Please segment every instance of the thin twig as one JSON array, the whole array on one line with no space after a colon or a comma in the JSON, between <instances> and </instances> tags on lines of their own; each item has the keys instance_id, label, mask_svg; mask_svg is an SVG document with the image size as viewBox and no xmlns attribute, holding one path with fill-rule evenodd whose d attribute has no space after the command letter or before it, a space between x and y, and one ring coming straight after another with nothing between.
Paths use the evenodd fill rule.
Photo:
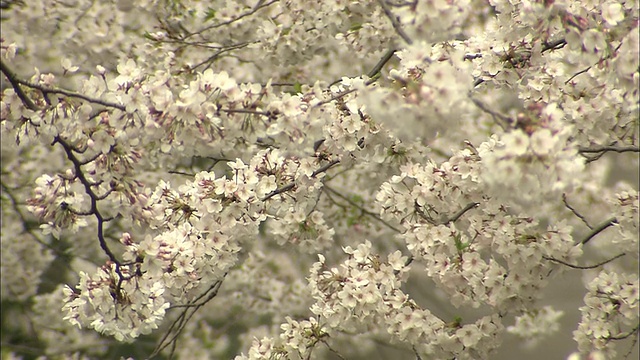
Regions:
<instances>
[{"instance_id":1,"label":"thin twig","mask_svg":"<svg viewBox=\"0 0 640 360\"><path fill-rule=\"evenodd\" d=\"M623 253L622 253L612 258L602 262L593 265L587 266L582 266L571 264L555 258L543 256L543 259L554 262L562 264L571 268L578 269L594 269L613 261L627 254Z\"/></svg>"},{"instance_id":2,"label":"thin twig","mask_svg":"<svg viewBox=\"0 0 640 360\"><path fill-rule=\"evenodd\" d=\"M169 329L158 343L158 344L152 353L147 358L147 360L154 358L163 350L172 344L174 349L178 339L191 317L203 306L216 296L224 280L217 281L208 289L197 298L193 300L192 304L171 306L171 308L176 308L183 307L184 309L172 324ZM177 326L177 328L172 337L167 341L170 335ZM198 301L206 296L206 300L199 302ZM187 315L190 309L191 313Z\"/></svg>"},{"instance_id":3,"label":"thin twig","mask_svg":"<svg viewBox=\"0 0 640 360\"><path fill-rule=\"evenodd\" d=\"M231 114L232 113L241 113L257 115L265 116L270 117L276 114L274 112L266 111L260 111L248 109L228 109L223 108L218 110L224 112Z\"/></svg>"},{"instance_id":4,"label":"thin twig","mask_svg":"<svg viewBox=\"0 0 640 360\"><path fill-rule=\"evenodd\" d=\"M422 360L422 359L417 350L414 345L412 348L416 356L416 360Z\"/></svg>"},{"instance_id":5,"label":"thin twig","mask_svg":"<svg viewBox=\"0 0 640 360\"><path fill-rule=\"evenodd\" d=\"M342 360L346 360L346 358L344 357L337 351L330 346L326 340L321 340L322 343L334 354L340 359Z\"/></svg>"},{"instance_id":6,"label":"thin twig","mask_svg":"<svg viewBox=\"0 0 640 360\"><path fill-rule=\"evenodd\" d=\"M392 25L396 32L407 44L411 45L413 42L412 40L404 31L396 16L392 12L384 0L378 0L378 2L382 8L384 13L391 22Z\"/></svg>"},{"instance_id":7,"label":"thin twig","mask_svg":"<svg viewBox=\"0 0 640 360\"><path fill-rule=\"evenodd\" d=\"M288 191L294 188L296 182L291 182L275 190L268 194L260 200L265 201L277 195ZM334 160L316 170L311 174L311 177L314 178L319 174L326 171L335 165L339 163L339 160Z\"/></svg>"},{"instance_id":8,"label":"thin twig","mask_svg":"<svg viewBox=\"0 0 640 360\"><path fill-rule=\"evenodd\" d=\"M383 224L390 229L400 234L402 231L387 222L375 213L364 208L346 196L340 193L334 189L329 186L325 184L323 187L323 189L339 197L344 200L351 205L359 209L362 213L372 217Z\"/></svg>"},{"instance_id":9,"label":"thin twig","mask_svg":"<svg viewBox=\"0 0 640 360\"><path fill-rule=\"evenodd\" d=\"M248 42L229 46L217 51L206 59L197 64L190 67L190 69L196 69L204 64L213 62L217 57L224 53L234 50L243 48L247 46L252 43Z\"/></svg>"},{"instance_id":10,"label":"thin twig","mask_svg":"<svg viewBox=\"0 0 640 360\"><path fill-rule=\"evenodd\" d=\"M500 113L489 108L488 106L478 99L474 98L469 92L468 96L471 101L481 110L486 113L490 114L494 120L495 123L499 125L505 132L514 121L507 116Z\"/></svg>"},{"instance_id":11,"label":"thin twig","mask_svg":"<svg viewBox=\"0 0 640 360\"><path fill-rule=\"evenodd\" d=\"M97 197L92 188L92 184L86 177L81 167L82 165L80 160L73 154L72 147L69 145L58 136L55 136L54 143L59 143L63 148L69 160L73 163L76 177L84 187L86 193L90 199L90 208L88 212L89 214L93 214L96 218L98 223L98 235L100 246L111 261L116 264L116 272L122 277L119 271L119 262L114 254L108 246L105 240L103 232L103 227L104 219L97 207Z\"/></svg>"},{"instance_id":12,"label":"thin twig","mask_svg":"<svg viewBox=\"0 0 640 360\"><path fill-rule=\"evenodd\" d=\"M465 207L448 219L443 223L445 225L456 221L463 215L468 211L478 206L480 204L476 202L473 202L468 204Z\"/></svg>"},{"instance_id":13,"label":"thin twig","mask_svg":"<svg viewBox=\"0 0 640 360\"><path fill-rule=\"evenodd\" d=\"M36 84L31 83L27 81L18 79L19 83L28 87L33 88L39 90L44 94L61 94L70 97L82 99L89 102L99 104L108 107L115 108L122 111L126 111L126 106L118 104L99 99L94 98L75 92L63 89L57 88L49 88Z\"/></svg>"},{"instance_id":14,"label":"thin twig","mask_svg":"<svg viewBox=\"0 0 640 360\"><path fill-rule=\"evenodd\" d=\"M579 71L572 75L569 79L565 81L565 85L567 84L576 77L580 75L581 74L588 72L591 68L591 66L588 66L588 67L584 69Z\"/></svg>"},{"instance_id":15,"label":"thin twig","mask_svg":"<svg viewBox=\"0 0 640 360\"><path fill-rule=\"evenodd\" d=\"M566 194L563 193L562 198L563 198L563 202L568 209L577 217L582 220L582 221L589 229L593 229L593 228L589 223L585 217L579 213L568 203L567 199Z\"/></svg>"},{"instance_id":16,"label":"thin twig","mask_svg":"<svg viewBox=\"0 0 640 360\"><path fill-rule=\"evenodd\" d=\"M230 20L219 23L214 24L204 28L196 32L186 35L182 40L186 39L195 35L198 35L206 31L213 29L231 24L247 16L249 16L255 13L261 9L269 6L275 3L280 0L273 0L265 4L263 0L261 1L249 11L242 14Z\"/></svg>"},{"instance_id":17,"label":"thin twig","mask_svg":"<svg viewBox=\"0 0 640 360\"><path fill-rule=\"evenodd\" d=\"M621 340L625 339L629 337L640 330L640 323L633 328L633 329L628 332L613 336L611 335L607 337L606 338L606 339L611 340Z\"/></svg>"},{"instance_id":18,"label":"thin twig","mask_svg":"<svg viewBox=\"0 0 640 360\"><path fill-rule=\"evenodd\" d=\"M417 201L414 204L414 208L416 213L420 217L425 220L430 224L435 226L440 225L448 225L448 224L456 221L463 215L468 211L474 208L479 205L479 203L473 202L466 205L466 206L450 217L437 221L430 216L424 213Z\"/></svg>"}]
</instances>

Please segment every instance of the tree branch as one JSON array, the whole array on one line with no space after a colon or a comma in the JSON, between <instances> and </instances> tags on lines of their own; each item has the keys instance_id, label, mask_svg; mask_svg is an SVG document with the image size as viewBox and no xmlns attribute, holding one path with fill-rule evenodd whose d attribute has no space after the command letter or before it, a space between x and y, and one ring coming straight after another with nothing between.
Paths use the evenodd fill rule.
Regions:
<instances>
[{"instance_id":1,"label":"tree branch","mask_svg":"<svg viewBox=\"0 0 640 360\"><path fill-rule=\"evenodd\" d=\"M23 91L20 86L20 81L12 71L5 65L3 61L0 60L0 69L5 75L9 81L17 95L28 109L36 111L38 108L33 102Z\"/></svg>"},{"instance_id":2,"label":"tree branch","mask_svg":"<svg viewBox=\"0 0 640 360\"><path fill-rule=\"evenodd\" d=\"M413 44L412 40L404 31L396 16L392 12L389 8L385 1L386 0L378 0L378 2L382 8L384 13L390 21L397 34L409 45Z\"/></svg>"},{"instance_id":3,"label":"tree branch","mask_svg":"<svg viewBox=\"0 0 640 360\"><path fill-rule=\"evenodd\" d=\"M515 122L509 117L491 109L488 106L478 99L475 98L469 93L468 97L479 109L488 114L491 115L495 123L501 127L505 131L509 128L510 124Z\"/></svg>"},{"instance_id":4,"label":"tree branch","mask_svg":"<svg viewBox=\"0 0 640 360\"><path fill-rule=\"evenodd\" d=\"M567 44L566 39L562 38L548 42L543 43L542 51L540 52L543 52L551 50L555 50L559 49L563 47Z\"/></svg>"},{"instance_id":5,"label":"tree branch","mask_svg":"<svg viewBox=\"0 0 640 360\"><path fill-rule=\"evenodd\" d=\"M170 309L177 308L185 308L171 325L167 331L157 344L153 352L147 358L147 360L154 358L163 350L173 344L174 348L178 338L181 334L189 320L200 308L208 303L212 299L216 297L224 279L213 282L211 287L191 302L191 304L170 306ZM173 331L173 336L168 340L167 340L172 333ZM191 310L192 310L190 314L186 314ZM204 299L203 302L199 300ZM174 328L176 329L174 333ZM173 354L174 349L172 349Z\"/></svg>"},{"instance_id":6,"label":"tree branch","mask_svg":"<svg viewBox=\"0 0 640 360\"><path fill-rule=\"evenodd\" d=\"M393 56L397 50L393 48L392 48L388 50L387 51L374 67L371 70L367 75L369 78L373 78L380 73L380 72L384 66Z\"/></svg>"},{"instance_id":7,"label":"tree branch","mask_svg":"<svg viewBox=\"0 0 640 360\"><path fill-rule=\"evenodd\" d=\"M640 330L640 323L633 328L633 329L628 332L613 336L611 335L606 338L609 340L623 340L629 337Z\"/></svg>"},{"instance_id":8,"label":"tree branch","mask_svg":"<svg viewBox=\"0 0 640 360\"><path fill-rule=\"evenodd\" d=\"M231 24L243 18L251 15L255 13L261 9L269 6L279 1L280 0L273 0L265 4L264 1L259 1L251 10L241 14L234 18L223 22L211 25L193 33L187 35L182 38L182 41L190 37L201 34L206 31L213 29Z\"/></svg>"},{"instance_id":9,"label":"tree branch","mask_svg":"<svg viewBox=\"0 0 640 360\"><path fill-rule=\"evenodd\" d=\"M275 190L268 194L260 200L265 201L277 195L288 191L294 188L296 182L291 182ZM314 178L319 174L326 171L335 165L339 163L339 160L334 160L316 170L311 174L311 177Z\"/></svg>"},{"instance_id":10,"label":"tree branch","mask_svg":"<svg viewBox=\"0 0 640 360\"><path fill-rule=\"evenodd\" d=\"M415 201L414 207L416 212L421 218L425 220L429 223L433 225L446 225L457 220L468 211L474 208L479 205L479 203L473 202L468 204L462 209L450 217L442 219L437 221L423 212L420 208L420 205Z\"/></svg>"},{"instance_id":11,"label":"tree branch","mask_svg":"<svg viewBox=\"0 0 640 360\"><path fill-rule=\"evenodd\" d=\"M554 262L562 264L571 268L578 269L593 269L599 267L615 260L627 254L623 253L622 253L612 258L602 262L595 264L596 265L584 266L574 265L555 258L544 256L543 255L543 259Z\"/></svg>"},{"instance_id":12,"label":"tree branch","mask_svg":"<svg viewBox=\"0 0 640 360\"><path fill-rule=\"evenodd\" d=\"M457 213L452 216L444 222L445 225L456 221L463 215L468 211L474 208L479 205L479 203L473 202L468 204L462 209Z\"/></svg>"},{"instance_id":13,"label":"tree branch","mask_svg":"<svg viewBox=\"0 0 640 360\"><path fill-rule=\"evenodd\" d=\"M57 88L49 88L23 80L17 79L18 83L31 88L41 91L44 95L49 94L60 94L68 97L77 98L93 103L105 106L106 107L115 108L122 111L126 111L126 106L99 99L94 98L75 92L63 89Z\"/></svg>"},{"instance_id":14,"label":"tree branch","mask_svg":"<svg viewBox=\"0 0 640 360\"><path fill-rule=\"evenodd\" d=\"M613 225L618 223L618 222L616 218L612 218L599 225L590 232L580 243L584 245L587 243L594 237L604 230Z\"/></svg>"},{"instance_id":15,"label":"tree branch","mask_svg":"<svg viewBox=\"0 0 640 360\"><path fill-rule=\"evenodd\" d=\"M585 217L579 213L568 203L567 198L565 193L563 193L562 198L563 198L563 202L566 208L567 208L577 217L582 220L582 221L589 229L593 229L593 228L589 223Z\"/></svg>"},{"instance_id":16,"label":"tree branch","mask_svg":"<svg viewBox=\"0 0 640 360\"><path fill-rule=\"evenodd\" d=\"M378 215L377 214L366 209L361 206L346 196L340 193L334 189L327 185L324 185L323 189L335 195L344 200L352 206L353 206L360 210L362 213L372 217L383 224L390 229L398 233L402 232L397 228L387 222Z\"/></svg>"},{"instance_id":17,"label":"tree branch","mask_svg":"<svg viewBox=\"0 0 640 360\"><path fill-rule=\"evenodd\" d=\"M604 146L582 147L578 147L578 152L582 154L591 153L596 153L615 152L619 153L630 152L640 152L640 147L636 146L630 146Z\"/></svg>"}]
</instances>

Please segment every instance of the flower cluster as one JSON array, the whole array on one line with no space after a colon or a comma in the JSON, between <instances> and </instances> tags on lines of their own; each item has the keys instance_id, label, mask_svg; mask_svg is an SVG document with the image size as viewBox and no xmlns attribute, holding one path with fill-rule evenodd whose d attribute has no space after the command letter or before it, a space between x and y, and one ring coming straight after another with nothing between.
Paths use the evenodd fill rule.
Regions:
<instances>
[{"instance_id":1,"label":"flower cluster","mask_svg":"<svg viewBox=\"0 0 640 360\"><path fill-rule=\"evenodd\" d=\"M402 235L409 249L417 260L425 263L427 272L451 297L454 306L469 305L476 307L485 304L500 309L525 309L539 296L539 290L546 284L546 277L553 265L542 259L560 259L572 261L581 254L580 248L574 246L570 228L562 222L549 226L546 232L540 233L533 218L520 214L514 214L498 199L494 199L485 195L482 164L484 159L468 150L463 150L439 166L432 163L426 165L408 164L404 166L402 174L383 184L376 198L381 207L381 214L390 218L403 219L405 230Z\"/></svg>"},{"instance_id":2,"label":"flower cluster","mask_svg":"<svg viewBox=\"0 0 640 360\"><path fill-rule=\"evenodd\" d=\"M28 209L46 224L41 225L44 229L51 233L57 238L60 236L60 229L69 229L76 233L81 227L88 226L85 218L80 216L78 213L83 211L82 207L84 199L81 195L69 189L69 185L70 181L60 176L52 177L45 174L36 180L37 186L34 191L34 197L28 200Z\"/></svg>"},{"instance_id":3,"label":"flower cluster","mask_svg":"<svg viewBox=\"0 0 640 360\"><path fill-rule=\"evenodd\" d=\"M101 333L115 337L118 341L129 341L141 335L146 334L157 328L164 315L169 304L162 295L165 289L161 283L146 281L144 277L138 281L132 281L133 272L126 268L117 268L115 264L109 263L99 269L92 275L81 272L79 285L75 289L65 288L65 303L62 309L65 314L64 319L79 327L90 327ZM127 281L119 280L126 277Z\"/></svg>"},{"instance_id":4,"label":"flower cluster","mask_svg":"<svg viewBox=\"0 0 640 360\"><path fill-rule=\"evenodd\" d=\"M531 311L517 317L514 325L507 327L507 332L517 335L526 341L528 347L533 348L542 338L553 335L559 331L558 319L565 314L561 311L555 311L551 306L546 306L541 309Z\"/></svg>"},{"instance_id":5,"label":"flower cluster","mask_svg":"<svg viewBox=\"0 0 640 360\"><path fill-rule=\"evenodd\" d=\"M512 131L481 145L478 150L484 168L483 179L489 186L489 194L507 203L520 205L524 209L532 203L542 203L563 193L571 192L580 182L580 178L584 165L584 160L578 153L576 146L569 141L572 132L570 128L560 122L562 112L554 105L550 105L542 110L538 124L532 124L530 119L521 119L523 127ZM537 194L531 197L534 190Z\"/></svg>"},{"instance_id":6,"label":"flower cluster","mask_svg":"<svg viewBox=\"0 0 640 360\"><path fill-rule=\"evenodd\" d=\"M606 353L608 357L615 357L616 349L611 345L616 341L632 336L637 332L639 319L638 310L640 289L637 277L603 271L588 285L588 292L584 299L585 305L580 308L582 319L577 329L574 333L574 338L577 342L580 352L585 353L596 351L601 351Z\"/></svg>"}]
</instances>

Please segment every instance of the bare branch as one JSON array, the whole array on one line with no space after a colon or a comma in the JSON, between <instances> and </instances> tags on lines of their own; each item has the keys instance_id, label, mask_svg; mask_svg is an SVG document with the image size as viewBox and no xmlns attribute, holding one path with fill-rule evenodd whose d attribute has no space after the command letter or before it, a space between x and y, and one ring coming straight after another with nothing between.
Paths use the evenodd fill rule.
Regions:
<instances>
[{"instance_id":1,"label":"bare branch","mask_svg":"<svg viewBox=\"0 0 640 360\"><path fill-rule=\"evenodd\" d=\"M616 218L612 218L599 225L590 232L580 243L584 245L587 243L594 237L604 230L613 225L618 223L618 221Z\"/></svg>"},{"instance_id":2,"label":"bare branch","mask_svg":"<svg viewBox=\"0 0 640 360\"><path fill-rule=\"evenodd\" d=\"M553 50L557 50L564 47L567 43L565 39L562 38L548 42L543 43L542 51L540 51L544 53L546 51Z\"/></svg>"},{"instance_id":3,"label":"bare branch","mask_svg":"<svg viewBox=\"0 0 640 360\"><path fill-rule=\"evenodd\" d=\"M265 4L264 1L259 1L251 10L241 14L233 19L219 23L214 24L210 26L204 28L196 32L189 34L181 39L184 40L190 37L201 34L206 31L228 25L233 23L243 18L251 15L255 13L261 9L269 6L279 1L280 0L273 0Z\"/></svg>"},{"instance_id":4,"label":"bare branch","mask_svg":"<svg viewBox=\"0 0 640 360\"><path fill-rule=\"evenodd\" d=\"M355 202L351 199L325 184L323 190L327 191L335 195L344 200L351 205L359 209L362 213L372 217L383 224L390 229L400 234L402 231L390 224L383 219L377 214L364 208Z\"/></svg>"},{"instance_id":5,"label":"bare branch","mask_svg":"<svg viewBox=\"0 0 640 360\"><path fill-rule=\"evenodd\" d=\"M179 337L192 316L203 306L207 304L212 299L217 296L219 290L224 280L218 280L212 284L212 286L195 299L189 304L183 305L175 305L170 307L170 309L179 308L184 308L176 320L171 325L168 330L160 340L151 354L147 358L147 360L154 358L163 350L169 346L172 346L172 353L174 352L178 337ZM173 332L173 336L169 339L169 337ZM190 310L192 312L188 314Z\"/></svg>"},{"instance_id":6,"label":"bare branch","mask_svg":"<svg viewBox=\"0 0 640 360\"><path fill-rule=\"evenodd\" d=\"M191 69L195 69L205 64L209 63L209 66L216 58L224 53L234 50L240 49L245 47L252 43L247 42L243 43L229 46L219 50L206 59L197 64L190 67Z\"/></svg>"},{"instance_id":7,"label":"bare branch","mask_svg":"<svg viewBox=\"0 0 640 360\"><path fill-rule=\"evenodd\" d=\"M515 122L509 117L491 109L488 106L478 99L475 98L469 93L468 97L479 109L486 113L490 114L494 120L495 123L501 127L505 131L509 128L510 124Z\"/></svg>"},{"instance_id":8,"label":"bare branch","mask_svg":"<svg viewBox=\"0 0 640 360\"><path fill-rule=\"evenodd\" d=\"M543 259L554 262L562 264L571 268L578 269L594 269L613 261L627 254L623 253L622 253L612 258L602 262L593 265L585 266L574 265L555 258L543 256Z\"/></svg>"},{"instance_id":9,"label":"bare branch","mask_svg":"<svg viewBox=\"0 0 640 360\"><path fill-rule=\"evenodd\" d=\"M568 203L566 194L562 193L564 194L562 196L564 205L577 217L582 220L582 221L589 229L593 229L593 228L589 223L584 216L579 213Z\"/></svg>"},{"instance_id":10,"label":"bare branch","mask_svg":"<svg viewBox=\"0 0 640 360\"><path fill-rule=\"evenodd\" d=\"M378 2L382 8L384 13L391 22L392 25L396 32L407 44L411 45L413 42L411 38L405 33L400 24L397 17L393 14L384 0L378 0Z\"/></svg>"},{"instance_id":11,"label":"bare branch","mask_svg":"<svg viewBox=\"0 0 640 360\"><path fill-rule=\"evenodd\" d=\"M421 210L421 206L415 201L414 208L418 215L429 223L433 225L446 225L457 220L468 211L474 208L479 205L479 203L473 202L468 204L462 209L450 217L441 219L439 221L426 214Z\"/></svg>"},{"instance_id":12,"label":"bare branch","mask_svg":"<svg viewBox=\"0 0 640 360\"><path fill-rule=\"evenodd\" d=\"M371 70L367 75L369 78L373 78L380 73L380 72L384 66L393 56L397 50L393 48L392 48L387 51L379 61Z\"/></svg>"},{"instance_id":13,"label":"bare branch","mask_svg":"<svg viewBox=\"0 0 640 360\"><path fill-rule=\"evenodd\" d=\"M33 102L23 91L20 86L20 82L17 78L15 74L5 65L3 61L0 60L0 69L5 75L11 84L14 90L25 106L31 110L38 110L38 108Z\"/></svg>"},{"instance_id":14,"label":"bare branch","mask_svg":"<svg viewBox=\"0 0 640 360\"><path fill-rule=\"evenodd\" d=\"M581 74L588 72L591 68L591 66L588 66L588 67L584 69L579 71L572 75L569 79L565 81L565 85L567 84L576 77L580 75Z\"/></svg>"},{"instance_id":15,"label":"bare branch","mask_svg":"<svg viewBox=\"0 0 640 360\"><path fill-rule=\"evenodd\" d=\"M94 98L75 92L63 89L57 88L50 88L18 79L18 82L23 85L35 89L40 90L44 95L49 94L60 94L69 97L77 98L93 103L102 105L106 107L115 108L122 111L126 111L126 106L118 104L99 99Z\"/></svg>"},{"instance_id":16,"label":"bare branch","mask_svg":"<svg viewBox=\"0 0 640 360\"><path fill-rule=\"evenodd\" d=\"M578 152L582 154L591 153L596 153L615 152L619 153L630 152L640 152L640 147L636 146L595 146L591 147L579 147Z\"/></svg>"},{"instance_id":17,"label":"bare branch","mask_svg":"<svg viewBox=\"0 0 640 360\"><path fill-rule=\"evenodd\" d=\"M468 204L462 209L457 213L452 216L443 223L446 224L457 221L458 219L468 211L478 206L479 204L480 203L473 202Z\"/></svg>"},{"instance_id":18,"label":"bare branch","mask_svg":"<svg viewBox=\"0 0 640 360\"><path fill-rule=\"evenodd\" d=\"M633 335L634 334L639 332L640 328L640 323L639 323L631 330L629 332L616 335L611 335L606 338L609 340L623 340Z\"/></svg>"},{"instance_id":19,"label":"bare branch","mask_svg":"<svg viewBox=\"0 0 640 360\"><path fill-rule=\"evenodd\" d=\"M69 97L79 98L89 102L125 111L126 106L94 98L75 92L58 88L48 88L42 85L36 84L17 78L15 74L0 60L0 68L5 75L9 80L13 87L19 97L28 108L32 110L37 110L38 108L23 92L19 85L23 85L30 88L39 90L45 95L50 93L53 94L60 94ZM93 117L105 110L101 110Z\"/></svg>"}]
</instances>

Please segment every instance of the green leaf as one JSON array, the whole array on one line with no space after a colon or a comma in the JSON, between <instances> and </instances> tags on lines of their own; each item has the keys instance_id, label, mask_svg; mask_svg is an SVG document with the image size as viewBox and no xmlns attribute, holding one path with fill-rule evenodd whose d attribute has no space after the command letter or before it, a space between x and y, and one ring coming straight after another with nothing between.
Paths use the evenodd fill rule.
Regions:
<instances>
[{"instance_id":1,"label":"green leaf","mask_svg":"<svg viewBox=\"0 0 640 360\"><path fill-rule=\"evenodd\" d=\"M295 94L299 94L302 93L302 84L296 81L293 88L294 88L294 92Z\"/></svg>"},{"instance_id":2,"label":"green leaf","mask_svg":"<svg viewBox=\"0 0 640 360\"><path fill-rule=\"evenodd\" d=\"M216 12L216 10L211 8L208 8L205 15L205 21L208 21L215 18Z\"/></svg>"}]
</instances>

